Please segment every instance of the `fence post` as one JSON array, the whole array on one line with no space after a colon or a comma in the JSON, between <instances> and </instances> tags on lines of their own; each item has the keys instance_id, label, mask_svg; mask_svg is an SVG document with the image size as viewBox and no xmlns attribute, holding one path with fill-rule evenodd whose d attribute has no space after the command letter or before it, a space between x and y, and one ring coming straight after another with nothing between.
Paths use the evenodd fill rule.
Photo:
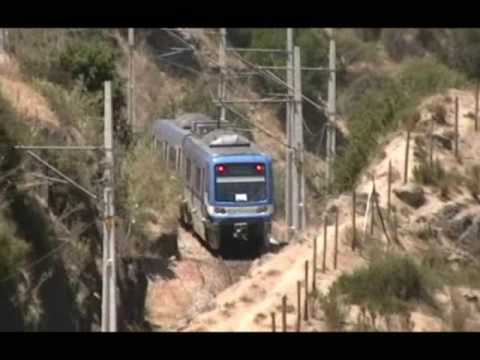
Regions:
<instances>
[{"instance_id":1,"label":"fence post","mask_svg":"<svg viewBox=\"0 0 480 360\"><path fill-rule=\"evenodd\" d=\"M318 236L314 235L313 258L312 267L312 292L315 293L316 289L316 282L317 262L317 237Z\"/></svg>"},{"instance_id":2,"label":"fence post","mask_svg":"<svg viewBox=\"0 0 480 360\"><path fill-rule=\"evenodd\" d=\"M409 154L410 136L410 129L408 129L407 132L406 148L405 155L404 174L404 184L406 184L408 180L408 168Z\"/></svg>"},{"instance_id":3,"label":"fence post","mask_svg":"<svg viewBox=\"0 0 480 360\"><path fill-rule=\"evenodd\" d=\"M459 102L458 95L455 99L455 142L455 155L458 160L458 147L459 131L458 127L459 109Z\"/></svg>"},{"instance_id":4,"label":"fence post","mask_svg":"<svg viewBox=\"0 0 480 360\"><path fill-rule=\"evenodd\" d=\"M287 330L287 322L286 318L287 308L287 297L285 294L282 299L282 328L283 332L286 332Z\"/></svg>"},{"instance_id":5,"label":"fence post","mask_svg":"<svg viewBox=\"0 0 480 360\"><path fill-rule=\"evenodd\" d=\"M297 332L300 332L301 324L301 281L297 281L297 326L296 328Z\"/></svg>"},{"instance_id":6,"label":"fence post","mask_svg":"<svg viewBox=\"0 0 480 360\"><path fill-rule=\"evenodd\" d=\"M353 233L352 236L352 241L351 248L352 246L352 251L355 251L356 245L356 234L357 236L356 227L356 193L355 189L353 189L352 196L352 229Z\"/></svg>"},{"instance_id":7,"label":"fence post","mask_svg":"<svg viewBox=\"0 0 480 360\"><path fill-rule=\"evenodd\" d=\"M326 261L327 243L327 216L325 216L324 227L324 236L323 253L322 272L325 273L326 271Z\"/></svg>"},{"instance_id":8,"label":"fence post","mask_svg":"<svg viewBox=\"0 0 480 360\"><path fill-rule=\"evenodd\" d=\"M434 148L434 122L435 121L431 120L430 137L430 144L429 155L429 159L430 167L433 168L433 164Z\"/></svg>"},{"instance_id":9,"label":"fence post","mask_svg":"<svg viewBox=\"0 0 480 360\"><path fill-rule=\"evenodd\" d=\"M335 212L335 223L334 246L334 268L336 271L337 267L338 251L338 207Z\"/></svg>"},{"instance_id":10,"label":"fence post","mask_svg":"<svg viewBox=\"0 0 480 360\"><path fill-rule=\"evenodd\" d=\"M374 235L375 215L375 206L376 204L375 199L376 195L375 178L373 178L372 183L372 188L371 207L371 216L370 235L372 236Z\"/></svg>"},{"instance_id":11,"label":"fence post","mask_svg":"<svg viewBox=\"0 0 480 360\"><path fill-rule=\"evenodd\" d=\"M478 79L476 83L475 100L475 131L478 131L478 126L479 108L479 98L480 86L480 82Z\"/></svg>"},{"instance_id":12,"label":"fence post","mask_svg":"<svg viewBox=\"0 0 480 360\"><path fill-rule=\"evenodd\" d=\"M308 294L308 272L309 266L308 261L309 260L305 261L305 294L304 307L304 321L308 321L308 299L309 301Z\"/></svg>"},{"instance_id":13,"label":"fence post","mask_svg":"<svg viewBox=\"0 0 480 360\"><path fill-rule=\"evenodd\" d=\"M392 169L391 160L389 161L388 172L388 178L387 197L387 209L388 219L390 219L391 209L391 192L392 174Z\"/></svg>"},{"instance_id":14,"label":"fence post","mask_svg":"<svg viewBox=\"0 0 480 360\"><path fill-rule=\"evenodd\" d=\"M271 312L272 328L272 332L276 332L276 325L275 312Z\"/></svg>"}]
</instances>

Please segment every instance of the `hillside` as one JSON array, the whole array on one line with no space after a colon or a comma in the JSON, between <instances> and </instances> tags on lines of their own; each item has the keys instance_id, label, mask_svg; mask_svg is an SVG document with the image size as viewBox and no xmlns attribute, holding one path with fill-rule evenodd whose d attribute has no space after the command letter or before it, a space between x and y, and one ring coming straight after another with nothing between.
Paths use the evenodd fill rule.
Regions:
<instances>
[{"instance_id":1,"label":"hillside","mask_svg":"<svg viewBox=\"0 0 480 360\"><path fill-rule=\"evenodd\" d=\"M420 184L420 188L425 195L425 202L418 209L397 196L392 194L392 205L398 215L397 242L387 250L387 238L383 235L378 218L375 223L374 236L368 236L362 246L364 252L352 251L350 242L351 236L351 195L345 194L327 204L329 209L339 208L339 253L338 269L333 269L334 224L328 224L327 253L327 272L322 274L321 257L324 242L321 228L305 236L305 242L288 247L276 256L265 259L251 269L244 279L217 296L215 309L196 318L185 331L271 331L271 311L277 314L277 327L280 328L282 296L286 295L291 308L287 313L288 331L295 331L296 317L297 281L302 281L302 300L304 292L304 263L312 260L313 235L318 237L317 289L320 294L326 295L334 282L345 273L353 273L375 259L371 256L389 258L400 255L407 255L413 258L433 260L428 256L436 256L433 271L450 277L448 281L442 279L441 285L434 294L439 309L413 303L409 310L409 328L402 327L401 317L395 322L391 318L387 328L383 318L379 314L374 324L366 320L369 329L382 330L444 331L457 330L478 331L480 327L478 243L480 206L470 186L468 169L477 164L478 148L480 134L473 131L472 115L474 108L473 91L453 90L427 99L418 110L423 114L412 135L413 139L426 138L433 114L427 110L432 103L446 107L446 123L437 124L434 134L439 138L453 128L453 99L457 96L462 107L459 115L460 160L455 159L450 142L435 143L435 158L445 170L446 176L455 178L447 182L445 190L436 186ZM375 176L376 189L380 206L386 218L388 164L391 160L394 175L392 185L393 193L403 187L402 182L405 148L404 131L391 135L382 147L383 158L374 160L364 172L372 175L363 177L356 188L357 196L365 201L357 209L357 231L363 235L366 196L371 189L371 176ZM305 331L314 331L358 329L364 324L357 317L357 307L353 306L345 314L338 329L328 328L335 314L327 313L317 298L315 302L316 315L301 327ZM417 144L411 147L409 174L410 183L416 182L412 170L420 165L421 161L416 155L420 150ZM387 228L392 238L392 229Z\"/></svg>"},{"instance_id":2,"label":"hillside","mask_svg":"<svg viewBox=\"0 0 480 360\"><path fill-rule=\"evenodd\" d=\"M301 328L307 331L344 330L381 330L424 331L479 330L479 265L480 207L479 132L473 131L475 84L480 75L479 32L473 29L337 29L338 152L335 167L335 187L329 194L324 188L325 114L304 102L305 161L308 227L293 243L253 261L224 261L214 257L189 233L178 226L178 206L181 196L181 184L153 150L149 129L152 121L197 111L217 118L219 112L211 97L217 92L218 29L137 29L134 61L136 134L127 123L128 48L125 29L12 29L8 52L0 58L0 138L2 149L0 160L0 330L29 331L98 331L101 313L102 204L57 179L23 151L11 148L15 144L56 145L97 145L103 142L103 81L112 80L114 104L118 254L119 326L126 331L270 331L272 311L277 315L277 330L281 327L281 297L288 296L288 328L293 331L296 317L297 281L303 281L305 260L309 260L311 285L313 238L317 238L318 255L317 292L312 295L312 316ZM233 105L226 118L250 134L261 149L274 157L276 210L273 236L281 241L284 231L285 108L281 104ZM37 151L41 157L101 198L104 155L93 151ZM229 69L228 97L256 100L285 90L257 74L238 79L239 72L252 70L233 53L226 56ZM232 46L258 48L284 48L285 29L228 29L228 41ZM295 29L295 43L301 47L304 66L323 66L327 62L328 40L323 29ZM326 75L318 72L302 73L303 93L319 101L326 97ZM373 178L381 213L374 216L374 229L364 236L365 213ZM361 249L352 250L352 188L357 192L356 225ZM339 243L338 268L333 271L334 211L339 211ZM454 155L454 102L459 97L459 158ZM283 60L264 55L245 55L246 60L264 65L283 65ZM407 127L411 132L407 185L402 185ZM327 223L327 271L322 274L323 224ZM388 164L392 165L391 213L387 212ZM186 44L192 49L171 57L158 57ZM303 303L305 284L301 282Z\"/></svg>"}]
</instances>

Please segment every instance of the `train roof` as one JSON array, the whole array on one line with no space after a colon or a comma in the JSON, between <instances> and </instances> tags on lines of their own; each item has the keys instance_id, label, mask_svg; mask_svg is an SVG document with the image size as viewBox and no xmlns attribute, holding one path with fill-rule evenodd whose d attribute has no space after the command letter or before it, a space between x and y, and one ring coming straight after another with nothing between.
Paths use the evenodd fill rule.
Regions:
<instances>
[{"instance_id":1,"label":"train roof","mask_svg":"<svg viewBox=\"0 0 480 360\"><path fill-rule=\"evenodd\" d=\"M196 152L204 158L217 156L234 155L264 155L255 144L245 137L227 128L214 129L204 134L193 133L192 129L194 123L199 121L204 124L209 123L215 125L216 122L201 114L190 114L174 119L160 119L155 121L153 125L153 134L158 138L167 138L169 142L176 146L183 146L188 150Z\"/></svg>"}]
</instances>

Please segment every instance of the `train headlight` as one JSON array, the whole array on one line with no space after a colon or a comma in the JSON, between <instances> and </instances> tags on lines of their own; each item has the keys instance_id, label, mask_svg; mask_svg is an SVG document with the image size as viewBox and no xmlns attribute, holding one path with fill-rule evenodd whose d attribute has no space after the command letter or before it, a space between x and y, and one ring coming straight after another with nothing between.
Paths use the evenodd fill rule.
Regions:
<instances>
[{"instance_id":1,"label":"train headlight","mask_svg":"<svg viewBox=\"0 0 480 360\"><path fill-rule=\"evenodd\" d=\"M207 211L210 216L219 215L221 214L222 215L227 213L227 210L224 208L220 207L216 207L208 205L207 207Z\"/></svg>"},{"instance_id":2,"label":"train headlight","mask_svg":"<svg viewBox=\"0 0 480 360\"><path fill-rule=\"evenodd\" d=\"M271 214L273 211L273 206L269 205L264 205L266 206L261 206L257 208L256 212L259 213L266 213Z\"/></svg>"}]
</instances>

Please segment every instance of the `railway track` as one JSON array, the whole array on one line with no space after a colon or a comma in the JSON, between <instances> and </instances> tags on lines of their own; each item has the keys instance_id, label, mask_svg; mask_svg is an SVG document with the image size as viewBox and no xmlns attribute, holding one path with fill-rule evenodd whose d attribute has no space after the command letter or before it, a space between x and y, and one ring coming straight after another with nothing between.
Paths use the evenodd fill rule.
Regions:
<instances>
[{"instance_id":1,"label":"railway track","mask_svg":"<svg viewBox=\"0 0 480 360\"><path fill-rule=\"evenodd\" d=\"M231 285L239 280L243 276L247 274L255 259L246 257L234 258L236 259L228 258L222 258L213 254L197 236L193 235L190 231L180 228L178 238L178 247L181 258L186 258L207 263L215 263L219 264L221 269L228 273L231 280L230 286Z\"/></svg>"}]
</instances>

